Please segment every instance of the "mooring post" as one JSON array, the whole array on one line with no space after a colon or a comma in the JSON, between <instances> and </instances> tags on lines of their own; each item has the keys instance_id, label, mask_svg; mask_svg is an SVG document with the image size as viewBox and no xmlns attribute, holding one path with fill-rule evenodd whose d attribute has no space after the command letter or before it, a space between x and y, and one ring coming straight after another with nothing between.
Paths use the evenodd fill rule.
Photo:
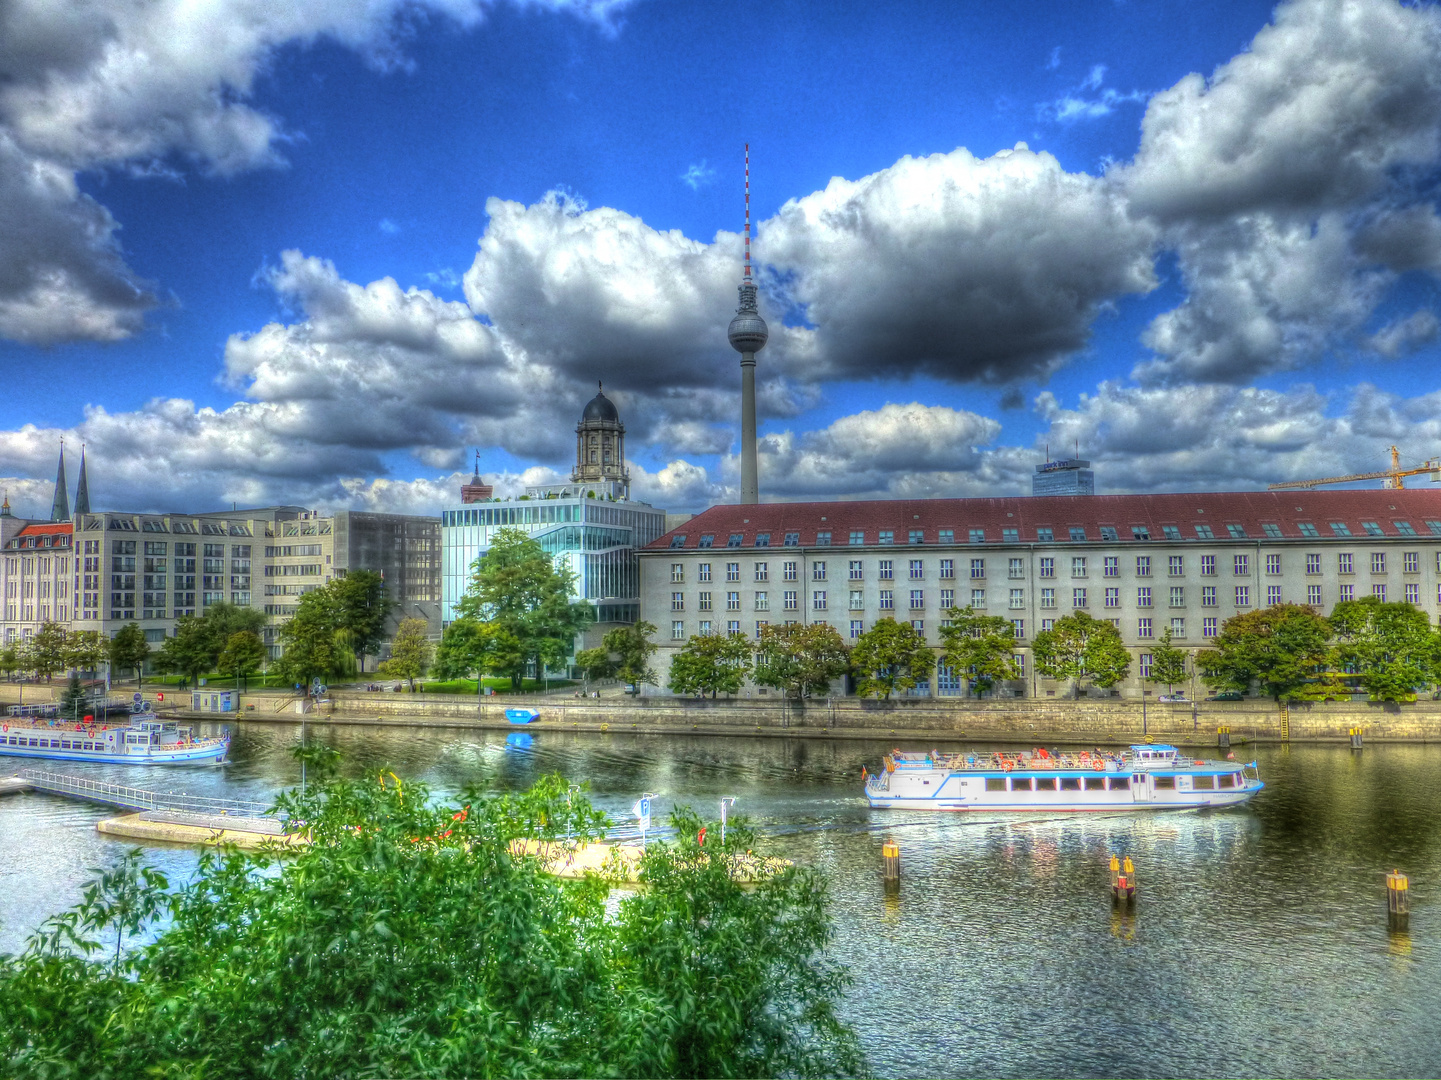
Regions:
<instances>
[{"instance_id":1,"label":"mooring post","mask_svg":"<svg viewBox=\"0 0 1441 1080\"><path fill-rule=\"evenodd\" d=\"M1113 904L1129 904L1134 902L1136 891L1135 868L1130 856L1126 856L1123 863L1116 855L1110 857L1111 893Z\"/></svg>"},{"instance_id":2,"label":"mooring post","mask_svg":"<svg viewBox=\"0 0 1441 1080\"><path fill-rule=\"evenodd\" d=\"M1409 878L1398 870L1393 870L1386 878L1388 909L1388 919L1393 927L1402 927L1409 921Z\"/></svg>"},{"instance_id":3,"label":"mooring post","mask_svg":"<svg viewBox=\"0 0 1441 1080\"><path fill-rule=\"evenodd\" d=\"M882 853L883 857L883 878L888 885L893 884L898 885L900 878L900 856L898 843L892 840L888 840L883 843Z\"/></svg>"},{"instance_id":4,"label":"mooring post","mask_svg":"<svg viewBox=\"0 0 1441 1080\"><path fill-rule=\"evenodd\" d=\"M1217 731L1218 745L1219 749L1228 749L1230 745L1230 727L1227 725L1219 726Z\"/></svg>"},{"instance_id":5,"label":"mooring post","mask_svg":"<svg viewBox=\"0 0 1441 1080\"><path fill-rule=\"evenodd\" d=\"M1349 729L1350 743L1352 750L1359 750L1363 748L1363 731L1361 727L1357 726Z\"/></svg>"}]
</instances>

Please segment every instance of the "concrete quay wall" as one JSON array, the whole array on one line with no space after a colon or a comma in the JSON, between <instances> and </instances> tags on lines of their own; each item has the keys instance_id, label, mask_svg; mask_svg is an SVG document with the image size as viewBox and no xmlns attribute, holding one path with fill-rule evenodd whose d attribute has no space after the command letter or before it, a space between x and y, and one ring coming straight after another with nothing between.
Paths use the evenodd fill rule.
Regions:
<instances>
[{"instance_id":1,"label":"concrete quay wall","mask_svg":"<svg viewBox=\"0 0 1441 1080\"><path fill-rule=\"evenodd\" d=\"M408 725L511 728L503 715L507 707L532 707L540 713L537 728L778 736L877 738L900 736L1030 743L1123 744L1151 739L1193 745L1215 745L1218 726L1229 726L1233 741L1282 741L1282 712L1274 702L1201 703L1194 719L1190 705L1146 704L1116 699L1017 699L997 701L917 699L885 702L862 699L796 701L755 700L507 698L479 703L471 696L341 693L334 694L333 709L309 713L311 720ZM1348 741L1351 727L1361 727L1368 741L1441 742L1441 702L1426 701L1402 706L1356 702L1292 705L1287 716L1290 741ZM241 719L295 722L294 713L276 713L262 704Z\"/></svg>"}]
</instances>

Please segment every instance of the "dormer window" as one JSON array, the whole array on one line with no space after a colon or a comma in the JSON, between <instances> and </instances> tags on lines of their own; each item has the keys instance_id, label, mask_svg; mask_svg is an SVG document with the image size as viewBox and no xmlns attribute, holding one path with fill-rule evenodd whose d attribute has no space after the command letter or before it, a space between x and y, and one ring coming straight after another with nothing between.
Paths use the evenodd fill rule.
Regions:
<instances>
[{"instance_id":1,"label":"dormer window","mask_svg":"<svg viewBox=\"0 0 1441 1080\"><path fill-rule=\"evenodd\" d=\"M670 546L672 549L683 548L685 543L686 539L686 534L676 534L671 537Z\"/></svg>"}]
</instances>

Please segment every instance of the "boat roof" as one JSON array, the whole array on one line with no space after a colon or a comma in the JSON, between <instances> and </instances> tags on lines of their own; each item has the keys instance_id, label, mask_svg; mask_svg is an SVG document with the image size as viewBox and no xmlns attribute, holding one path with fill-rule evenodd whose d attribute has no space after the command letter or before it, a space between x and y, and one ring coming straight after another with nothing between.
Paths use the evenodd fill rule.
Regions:
<instances>
[{"instance_id":1,"label":"boat roof","mask_svg":"<svg viewBox=\"0 0 1441 1080\"><path fill-rule=\"evenodd\" d=\"M1169 752L1171 754L1178 754L1177 748L1170 744L1132 744L1130 748L1132 752L1151 751Z\"/></svg>"}]
</instances>

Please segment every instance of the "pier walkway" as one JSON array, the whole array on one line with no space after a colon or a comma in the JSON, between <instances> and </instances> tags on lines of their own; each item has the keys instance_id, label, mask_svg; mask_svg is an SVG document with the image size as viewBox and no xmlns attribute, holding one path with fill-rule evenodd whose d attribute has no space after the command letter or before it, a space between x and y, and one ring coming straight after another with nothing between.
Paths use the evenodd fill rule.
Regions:
<instances>
[{"instance_id":1,"label":"pier walkway","mask_svg":"<svg viewBox=\"0 0 1441 1080\"><path fill-rule=\"evenodd\" d=\"M129 810L190 816L211 821L226 820L231 828L244 828L252 831L281 832L284 818L266 814L270 805L264 802L204 797L169 791L154 791L38 769L21 769L14 775L32 790Z\"/></svg>"}]
</instances>

